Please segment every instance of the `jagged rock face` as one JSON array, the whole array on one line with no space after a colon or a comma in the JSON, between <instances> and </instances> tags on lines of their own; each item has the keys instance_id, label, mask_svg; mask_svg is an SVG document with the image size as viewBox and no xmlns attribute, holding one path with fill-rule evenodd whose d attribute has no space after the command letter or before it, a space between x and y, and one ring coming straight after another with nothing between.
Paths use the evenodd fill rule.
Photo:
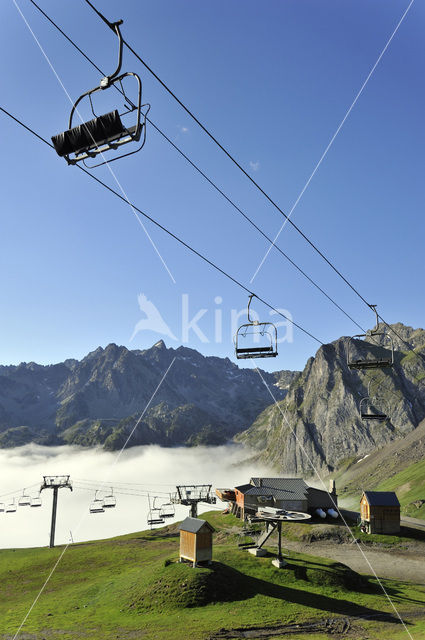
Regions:
<instances>
[{"instance_id":1,"label":"jagged rock face","mask_svg":"<svg viewBox=\"0 0 425 640\"><path fill-rule=\"evenodd\" d=\"M154 397L131 439L131 445L153 443L165 445L208 443L217 444L226 441L236 433L247 428L261 411L270 403L270 397L258 374L254 370L240 369L227 358L205 357L190 348L167 349L161 340L150 349L133 351L111 344L104 349L99 347L80 361L67 360L63 363L46 367L32 363L0 368L0 446L16 446L32 440L48 445L64 442L92 446L104 443L107 448L120 447L150 400ZM297 373L284 371L273 374L261 372L279 398L283 399L290 382ZM163 383L156 389L171 363L173 363Z\"/></svg>"},{"instance_id":2,"label":"jagged rock face","mask_svg":"<svg viewBox=\"0 0 425 640\"><path fill-rule=\"evenodd\" d=\"M309 359L303 372L291 385L285 399L274 406L267 408L258 418L250 429L237 438L262 451L261 457L285 473L309 473L313 471L331 471L349 458L368 454L373 448L378 447L413 430L425 416L425 383L425 360L408 351L407 346L395 339L395 363L393 368L365 372L348 369L346 352L347 338L342 338L330 344L321 347L314 358ZM368 387L371 395L375 396L374 408L389 414L389 419L384 422L362 420L359 411L360 400L368 396ZM397 323L394 328L400 336L419 352L424 351L425 333L422 329L415 330ZM377 353L388 356L389 341L383 337L368 339L369 344L353 343L372 359Z\"/></svg>"}]
</instances>

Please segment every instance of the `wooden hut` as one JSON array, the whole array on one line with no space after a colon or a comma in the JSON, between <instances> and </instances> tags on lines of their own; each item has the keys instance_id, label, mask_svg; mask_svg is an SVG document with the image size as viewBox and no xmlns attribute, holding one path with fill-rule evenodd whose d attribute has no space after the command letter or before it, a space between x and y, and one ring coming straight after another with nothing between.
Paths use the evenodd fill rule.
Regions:
<instances>
[{"instance_id":1,"label":"wooden hut","mask_svg":"<svg viewBox=\"0 0 425 640\"><path fill-rule=\"evenodd\" d=\"M389 534L396 534L400 532L400 504L395 492L364 491L360 503L360 509L361 525L362 529L368 533Z\"/></svg>"},{"instance_id":2,"label":"wooden hut","mask_svg":"<svg viewBox=\"0 0 425 640\"><path fill-rule=\"evenodd\" d=\"M180 532L180 562L187 560L192 561L194 568L198 562L206 562L210 563L212 559L212 535L215 530L207 521L197 518L187 517L182 523L179 528Z\"/></svg>"}]
</instances>

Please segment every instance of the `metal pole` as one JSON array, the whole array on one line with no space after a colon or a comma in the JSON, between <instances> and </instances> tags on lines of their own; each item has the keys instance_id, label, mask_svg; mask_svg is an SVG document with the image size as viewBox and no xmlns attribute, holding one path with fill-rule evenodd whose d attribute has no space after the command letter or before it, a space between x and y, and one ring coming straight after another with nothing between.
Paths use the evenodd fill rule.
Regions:
<instances>
[{"instance_id":1,"label":"metal pole","mask_svg":"<svg viewBox=\"0 0 425 640\"><path fill-rule=\"evenodd\" d=\"M281 521L278 521L278 559L280 563L282 560L281 537L281 533L282 529L281 530L282 525Z\"/></svg>"},{"instance_id":2,"label":"metal pole","mask_svg":"<svg viewBox=\"0 0 425 640\"><path fill-rule=\"evenodd\" d=\"M54 548L55 535L56 519L57 507L58 491L58 487L54 487L53 492L52 516L51 523L50 544L50 548Z\"/></svg>"},{"instance_id":3,"label":"metal pole","mask_svg":"<svg viewBox=\"0 0 425 640\"><path fill-rule=\"evenodd\" d=\"M190 513L192 518L197 518L197 502L192 502L191 505L191 511Z\"/></svg>"}]
</instances>

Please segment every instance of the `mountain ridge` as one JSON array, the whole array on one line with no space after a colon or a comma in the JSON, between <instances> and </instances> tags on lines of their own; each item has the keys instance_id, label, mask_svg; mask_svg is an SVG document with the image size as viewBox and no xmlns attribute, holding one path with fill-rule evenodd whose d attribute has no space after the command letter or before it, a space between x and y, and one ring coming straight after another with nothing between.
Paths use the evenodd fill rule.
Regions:
<instances>
[{"instance_id":1,"label":"mountain ridge","mask_svg":"<svg viewBox=\"0 0 425 640\"><path fill-rule=\"evenodd\" d=\"M130 444L160 444L168 446L179 444L221 444L249 426L261 410L267 406L270 396L254 370L241 369L227 358L204 356L195 350L184 346L169 349L161 339L148 349L133 351L113 343L93 350L80 360L71 359L52 365L39 365L33 362L14 365L0 366L0 447L16 446L32 441L47 445L64 443L88 446L103 445L109 448L117 447L134 423L144 414ZM283 397L290 382L298 372L282 371L273 374L261 372L268 384L273 385L279 400Z\"/></svg>"}]
</instances>

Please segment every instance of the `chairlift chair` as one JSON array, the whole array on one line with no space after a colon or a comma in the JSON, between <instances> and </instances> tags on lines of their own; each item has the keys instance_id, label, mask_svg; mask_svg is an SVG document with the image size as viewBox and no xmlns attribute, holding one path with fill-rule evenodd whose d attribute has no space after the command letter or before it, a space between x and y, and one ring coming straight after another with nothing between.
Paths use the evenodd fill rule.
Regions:
<instances>
[{"instance_id":1,"label":"chairlift chair","mask_svg":"<svg viewBox=\"0 0 425 640\"><path fill-rule=\"evenodd\" d=\"M277 346L277 330L275 324L268 322L260 322L257 320L252 320L250 316L250 306L253 297L256 297L255 294L250 294L247 311L248 322L239 327L234 338L236 359L241 359L258 358L275 357L278 355ZM250 336L254 340L257 338L262 338L265 344L258 346L249 346L242 341Z\"/></svg>"},{"instance_id":2,"label":"chairlift chair","mask_svg":"<svg viewBox=\"0 0 425 640\"><path fill-rule=\"evenodd\" d=\"M113 494L113 488L111 488L111 490L110 494L106 495L104 498L104 508L115 508L116 506L116 498Z\"/></svg>"},{"instance_id":3,"label":"chairlift chair","mask_svg":"<svg viewBox=\"0 0 425 640\"><path fill-rule=\"evenodd\" d=\"M16 503L15 498L12 499L14 500L10 503L6 505L5 513L13 513L17 511L17 507Z\"/></svg>"},{"instance_id":4,"label":"chairlift chair","mask_svg":"<svg viewBox=\"0 0 425 640\"><path fill-rule=\"evenodd\" d=\"M164 524L165 522L163 516L161 516L160 512L160 508L151 508L149 512L148 513L147 520L147 524L151 526L154 525Z\"/></svg>"},{"instance_id":5,"label":"chairlift chair","mask_svg":"<svg viewBox=\"0 0 425 640\"><path fill-rule=\"evenodd\" d=\"M97 497L98 491L95 492L95 497L93 501L90 505L89 510L90 513L102 513L105 511L104 508L104 499L102 498Z\"/></svg>"},{"instance_id":6,"label":"chairlift chair","mask_svg":"<svg viewBox=\"0 0 425 640\"><path fill-rule=\"evenodd\" d=\"M160 517L164 519L165 518L173 518L175 515L175 506L171 503L165 503L161 505L160 510Z\"/></svg>"},{"instance_id":7,"label":"chairlift chair","mask_svg":"<svg viewBox=\"0 0 425 640\"><path fill-rule=\"evenodd\" d=\"M358 334L350 338L347 343L347 364L350 369L364 370L385 368L392 367L394 363L394 347L392 338L387 333L379 330L379 321L378 314L376 310L376 305L369 305L376 315L376 325L374 329L369 331L364 334ZM377 357L377 356L370 358L357 358L353 346L352 341L358 339L362 339L375 336L378 337L384 336L389 342L389 346L391 349L391 357ZM374 345L367 343L368 347L373 349ZM378 347L383 348L379 344Z\"/></svg>"},{"instance_id":8,"label":"chairlift chair","mask_svg":"<svg viewBox=\"0 0 425 640\"><path fill-rule=\"evenodd\" d=\"M31 501L30 507L34 508L41 507L42 505L42 501L39 493L38 495L32 498Z\"/></svg>"},{"instance_id":9,"label":"chairlift chair","mask_svg":"<svg viewBox=\"0 0 425 640\"><path fill-rule=\"evenodd\" d=\"M375 398L365 397L360 402L360 413L362 420L368 420L385 421L388 417L387 413L375 409L374 407L378 404L379 400Z\"/></svg>"},{"instance_id":10,"label":"chairlift chair","mask_svg":"<svg viewBox=\"0 0 425 640\"><path fill-rule=\"evenodd\" d=\"M5 510L5 503L0 502L0 512L4 512Z\"/></svg>"},{"instance_id":11,"label":"chairlift chair","mask_svg":"<svg viewBox=\"0 0 425 640\"><path fill-rule=\"evenodd\" d=\"M64 157L68 164L75 164L82 161L89 169L105 164L109 161L103 158L103 153L115 150L130 142L140 142L140 146L135 150L112 157L109 162L139 152L146 142L146 118L151 106L141 104L142 96L142 85L140 77L136 73L130 72L121 73L123 42L120 27L122 20L112 24L119 41L118 65L115 71L102 79L99 85L82 94L73 105L69 119L68 130L51 137L54 147L59 156ZM119 90L124 99L124 110L119 113L118 109L99 116L94 111L92 95L99 91L104 91L113 87ZM74 120L75 113L79 116L78 106L84 98L88 99L94 118L81 124L75 125ZM135 78L137 86L137 98L134 104L125 93L122 81L128 78ZM131 126L126 126L120 118L135 111L135 118ZM92 165L87 164L86 159L95 158L100 154L102 161ZM142 106L146 108L142 113Z\"/></svg>"},{"instance_id":12,"label":"chairlift chair","mask_svg":"<svg viewBox=\"0 0 425 640\"><path fill-rule=\"evenodd\" d=\"M18 506L29 506L31 503L31 498L27 493L26 495L25 490L24 488L22 496L19 498L18 502Z\"/></svg>"}]
</instances>

